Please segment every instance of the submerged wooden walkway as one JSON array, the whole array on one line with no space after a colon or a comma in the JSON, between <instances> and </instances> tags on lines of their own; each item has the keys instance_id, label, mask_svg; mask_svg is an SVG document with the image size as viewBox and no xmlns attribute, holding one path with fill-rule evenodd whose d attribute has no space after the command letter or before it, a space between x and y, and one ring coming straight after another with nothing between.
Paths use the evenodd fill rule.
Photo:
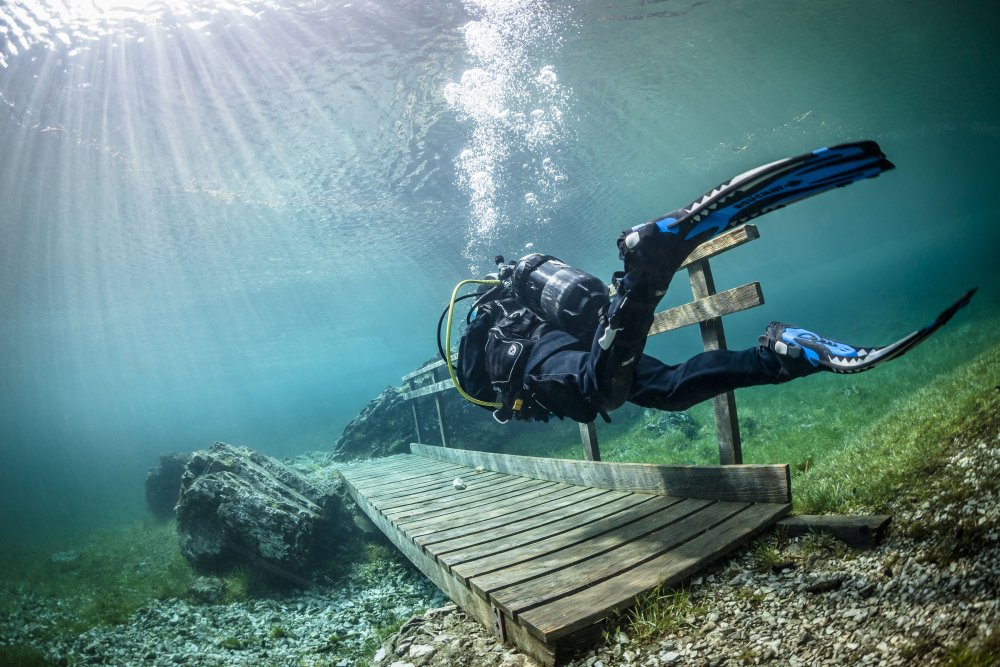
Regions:
<instances>
[{"instance_id":1,"label":"submerged wooden walkway","mask_svg":"<svg viewBox=\"0 0 1000 667\"><path fill-rule=\"evenodd\" d=\"M490 454L413 444L410 453L347 467L340 471L354 500L390 540L447 595L475 618L546 665L558 664L580 643L596 638L600 621L617 609L630 606L638 595L660 584L678 583L781 518L791 509L788 466L663 466L559 460Z\"/></svg>"}]
</instances>

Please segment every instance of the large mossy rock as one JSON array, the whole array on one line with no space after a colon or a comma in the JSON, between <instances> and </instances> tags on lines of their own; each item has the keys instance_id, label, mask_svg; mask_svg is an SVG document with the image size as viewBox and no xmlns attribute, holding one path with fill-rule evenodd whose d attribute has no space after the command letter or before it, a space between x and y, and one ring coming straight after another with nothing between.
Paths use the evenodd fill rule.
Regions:
<instances>
[{"instance_id":1,"label":"large mossy rock","mask_svg":"<svg viewBox=\"0 0 1000 667\"><path fill-rule=\"evenodd\" d=\"M339 477L332 475L321 483L309 480L276 460L248 449L216 442L209 450L194 453L189 460L181 481L176 513L181 552L197 571L204 574L223 573L239 565L247 564L294 581L306 576L317 566L351 552L361 534L344 502Z\"/></svg>"},{"instance_id":2,"label":"large mossy rock","mask_svg":"<svg viewBox=\"0 0 1000 667\"><path fill-rule=\"evenodd\" d=\"M334 445L330 458L336 460L345 460L382 457L398 453L408 452L408 445L416 440L416 429L409 404L403 400L401 389L388 387L364 407L360 413L345 426L341 436Z\"/></svg>"}]
</instances>

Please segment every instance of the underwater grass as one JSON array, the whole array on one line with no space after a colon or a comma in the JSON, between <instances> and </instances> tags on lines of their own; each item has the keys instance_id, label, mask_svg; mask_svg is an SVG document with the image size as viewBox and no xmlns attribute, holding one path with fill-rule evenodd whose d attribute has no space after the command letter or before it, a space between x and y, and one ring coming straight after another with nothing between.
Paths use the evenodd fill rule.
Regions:
<instances>
[{"instance_id":1,"label":"underwater grass","mask_svg":"<svg viewBox=\"0 0 1000 667\"><path fill-rule=\"evenodd\" d=\"M75 608L71 620L45 630L52 636L77 633L93 627L123 623L133 612L153 599L179 598L186 596L188 587L197 576L179 552L175 524L150 520L135 523L126 527L100 531L77 543L65 547L77 553L75 560L52 562L53 550L40 548L4 549L0 559L0 613L12 613L23 594L66 600Z\"/></svg>"},{"instance_id":2,"label":"underwater grass","mask_svg":"<svg viewBox=\"0 0 1000 667\"><path fill-rule=\"evenodd\" d=\"M692 601L690 591L684 588L672 589L665 587L662 583L638 597L634 605L622 611L617 612L609 619L608 627L612 629L610 634L615 636L623 632L632 639L642 643L658 639L676 630L705 612L704 606L696 604Z\"/></svg>"}]
</instances>

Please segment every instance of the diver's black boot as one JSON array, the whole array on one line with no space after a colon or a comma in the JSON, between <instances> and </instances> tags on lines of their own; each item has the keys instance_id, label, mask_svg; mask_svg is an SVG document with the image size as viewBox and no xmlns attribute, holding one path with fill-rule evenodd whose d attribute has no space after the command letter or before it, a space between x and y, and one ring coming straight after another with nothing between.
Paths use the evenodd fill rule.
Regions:
<instances>
[{"instance_id":1,"label":"diver's black boot","mask_svg":"<svg viewBox=\"0 0 1000 667\"><path fill-rule=\"evenodd\" d=\"M616 274L613 283L617 291L601 318L601 322L594 340L593 351L596 356L595 370L599 389L594 401L598 408L606 412L621 406L631 395L637 365L646 344L649 329L653 321L653 314L662 294L657 295L650 290L643 291L637 287L630 289L625 285L630 281L623 280L621 274Z\"/></svg>"},{"instance_id":2,"label":"diver's black boot","mask_svg":"<svg viewBox=\"0 0 1000 667\"><path fill-rule=\"evenodd\" d=\"M637 227L625 230L621 233L617 241L620 256L624 264L624 276L620 281L627 291L648 293L650 298L662 298L672 277L689 254L697 247L697 243L686 242L669 232L663 230L655 223L649 223Z\"/></svg>"}]
</instances>

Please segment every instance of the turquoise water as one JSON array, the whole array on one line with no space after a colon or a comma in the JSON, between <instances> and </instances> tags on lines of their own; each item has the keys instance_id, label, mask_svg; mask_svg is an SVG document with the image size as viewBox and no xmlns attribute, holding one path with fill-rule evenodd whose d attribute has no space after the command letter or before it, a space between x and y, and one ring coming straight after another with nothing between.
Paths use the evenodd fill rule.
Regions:
<instances>
[{"instance_id":1,"label":"turquoise water","mask_svg":"<svg viewBox=\"0 0 1000 667\"><path fill-rule=\"evenodd\" d=\"M761 239L715 263L720 289L760 279L768 304L729 319L730 346L750 344L770 319L790 320L854 342L882 341L914 329L973 284L982 287L968 318L994 318L1000 311L995 195L1000 147L999 13L992 3L686 0L557 3L472 0L464 2L107 2L50 4L17 0L0 7L0 462L0 536L53 533L143 514L142 479L161 451L189 451L222 439L278 456L331 447L344 425L373 395L434 354L434 323L455 281L489 271L493 255L546 251L604 278L619 266L614 240L621 229L685 204L713 185L750 167L823 145L875 138L899 169L883 176L761 218ZM696 332L681 332L653 340L650 351L674 361L698 349ZM689 297L679 284L667 298L678 303Z\"/></svg>"}]
</instances>

